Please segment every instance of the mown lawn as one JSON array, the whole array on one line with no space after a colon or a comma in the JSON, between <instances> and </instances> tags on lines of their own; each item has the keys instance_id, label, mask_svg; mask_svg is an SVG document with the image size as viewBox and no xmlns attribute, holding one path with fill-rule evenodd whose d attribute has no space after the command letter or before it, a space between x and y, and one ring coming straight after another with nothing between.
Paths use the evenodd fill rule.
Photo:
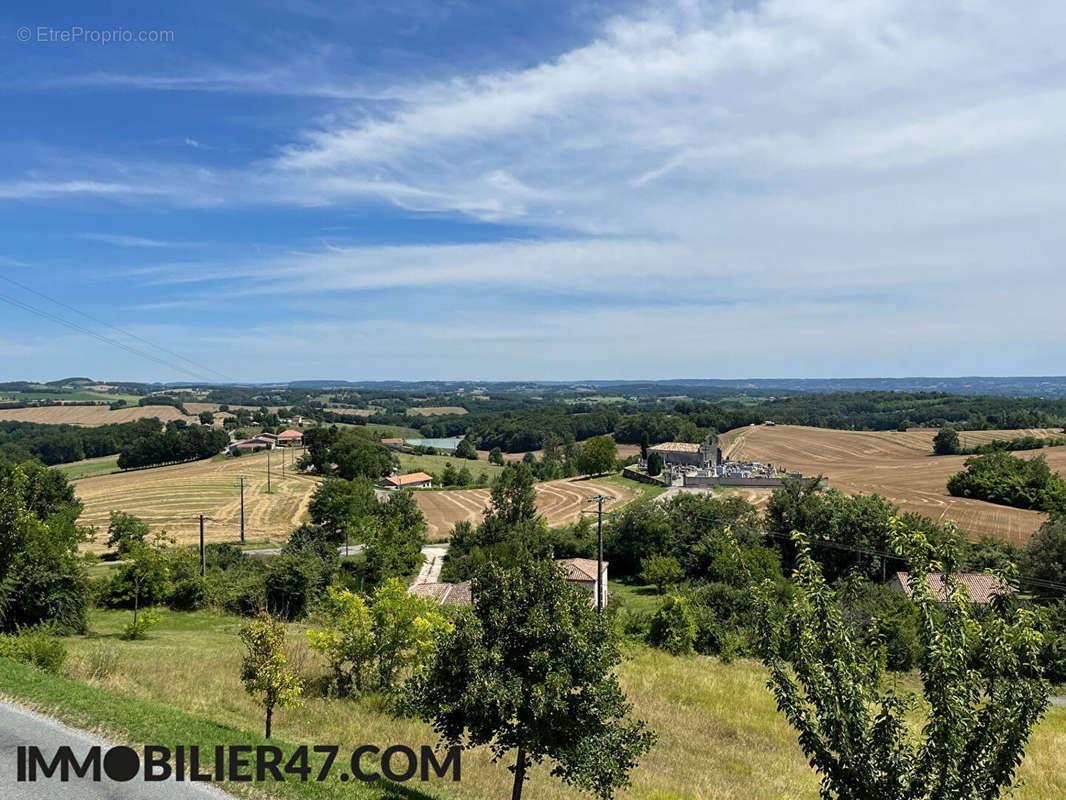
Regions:
<instances>
[{"instance_id":1,"label":"mown lawn","mask_svg":"<svg viewBox=\"0 0 1066 800\"><path fill-rule=\"evenodd\" d=\"M134 743L257 743L263 716L237 680L241 650L236 634L240 619L209 612L183 613L163 611L161 622L144 641L124 642L116 636L130 612L94 611L91 635L69 638L68 678L53 678L0 659L0 694L27 701L81 726L95 727ZM637 715L658 732L660 742L633 773L633 787L617 796L645 800L689 800L817 798L817 781L798 748L794 734L776 710L761 665L746 660L727 665L705 657L676 658L642 646L633 646L618 673ZM335 744L347 749L360 744L435 744L436 738L428 726L416 721L392 718L379 697L352 701L329 700L311 695L300 708L277 711L274 734L287 748L297 744ZM279 797L448 798L491 800L509 796L511 775L502 764L493 764L486 750L464 752L461 783L435 779L428 784L408 783L396 794L387 785L265 783L258 787ZM1037 729L1021 772L1028 782L1015 796L1024 800L1056 800L1066 795L1066 710L1055 708ZM592 797L564 787L542 766L535 769L525 796L539 800L569 800ZM310 678L322 674L322 665L306 645L305 624L289 625L291 662Z\"/></svg>"}]
</instances>

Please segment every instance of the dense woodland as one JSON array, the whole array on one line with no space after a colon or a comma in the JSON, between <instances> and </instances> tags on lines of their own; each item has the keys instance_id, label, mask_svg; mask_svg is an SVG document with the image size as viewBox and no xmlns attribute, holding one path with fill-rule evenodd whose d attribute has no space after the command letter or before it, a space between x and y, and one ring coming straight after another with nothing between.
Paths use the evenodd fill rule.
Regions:
<instances>
[{"instance_id":1,"label":"dense woodland","mask_svg":"<svg viewBox=\"0 0 1066 800\"><path fill-rule=\"evenodd\" d=\"M51 465L116 454L159 432L163 425L156 417L132 422L91 427L31 423L27 422L0 421L0 461L17 462L35 459L46 465Z\"/></svg>"}]
</instances>

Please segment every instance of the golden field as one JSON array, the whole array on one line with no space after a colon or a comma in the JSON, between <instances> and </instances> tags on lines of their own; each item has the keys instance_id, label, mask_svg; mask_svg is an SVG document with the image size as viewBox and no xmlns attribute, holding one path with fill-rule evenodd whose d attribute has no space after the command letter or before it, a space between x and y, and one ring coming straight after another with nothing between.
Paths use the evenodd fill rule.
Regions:
<instances>
[{"instance_id":1,"label":"golden field","mask_svg":"<svg viewBox=\"0 0 1066 800\"><path fill-rule=\"evenodd\" d=\"M722 449L733 459L767 462L811 475L826 474L832 487L847 493L877 493L898 504L903 512L916 512L940 521L954 520L962 529L976 536L993 536L1022 545L1047 517L1043 513L1006 507L977 500L952 497L946 490L947 479L962 469L967 456L932 456L933 431L846 431L796 426L777 425L740 428L723 435ZM1043 437L1062 435L1059 429L1008 430L960 432L963 446L971 447L996 439L1008 439L1028 435ZM1053 470L1066 472L1066 446L1014 453L1024 459L1044 454ZM749 492L752 500L765 502L770 492Z\"/></svg>"}]
</instances>

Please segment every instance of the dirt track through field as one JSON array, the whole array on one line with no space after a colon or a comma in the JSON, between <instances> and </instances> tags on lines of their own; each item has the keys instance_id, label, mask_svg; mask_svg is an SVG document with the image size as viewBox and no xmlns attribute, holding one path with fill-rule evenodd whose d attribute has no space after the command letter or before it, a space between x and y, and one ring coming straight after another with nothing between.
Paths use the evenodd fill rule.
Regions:
<instances>
[{"instance_id":1,"label":"dirt track through field","mask_svg":"<svg viewBox=\"0 0 1066 800\"><path fill-rule=\"evenodd\" d=\"M612 495L615 499L604 505L605 510L621 507L635 495L632 491L613 484L601 483L591 479L578 478L553 481L536 485L538 511L547 517L549 526L569 524L577 520L582 509L590 508L585 498L598 494ZM448 491L423 491L415 493L418 504L426 517L429 525L427 536L434 538L447 536L455 522L467 519L475 524L482 519L483 511L489 503L490 489L469 489Z\"/></svg>"},{"instance_id":2,"label":"dirt track through field","mask_svg":"<svg viewBox=\"0 0 1066 800\"><path fill-rule=\"evenodd\" d=\"M831 486L847 493L877 493L898 504L903 512L916 512L941 521L953 520L964 530L976 536L988 535L1023 544L1047 517L1043 514L969 499L952 497L946 490L947 479L962 469L966 456L931 456L934 433L930 431L844 431L780 425L742 428L725 434L723 450L733 459L767 462L811 475L828 474ZM962 444L969 447L997 439L1008 439L1026 435L1045 437L1063 435L1059 429L1032 429L1026 430L962 432ZM1026 458L1044 455L1052 469L1066 474L1066 446L1015 453Z\"/></svg>"}]
</instances>

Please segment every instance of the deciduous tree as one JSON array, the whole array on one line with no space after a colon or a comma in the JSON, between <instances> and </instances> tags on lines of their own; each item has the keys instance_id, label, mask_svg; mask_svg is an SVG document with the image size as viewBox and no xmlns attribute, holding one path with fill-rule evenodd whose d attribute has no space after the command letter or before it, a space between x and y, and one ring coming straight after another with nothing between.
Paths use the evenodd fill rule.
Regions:
<instances>
[{"instance_id":1,"label":"deciduous tree","mask_svg":"<svg viewBox=\"0 0 1066 800\"><path fill-rule=\"evenodd\" d=\"M298 705L304 685L296 672L288 668L283 648L285 635L284 625L263 612L257 618L243 625L240 629L239 636L246 649L242 662L240 675L247 693L253 696L265 709L265 738L271 738L273 709Z\"/></svg>"},{"instance_id":2,"label":"deciduous tree","mask_svg":"<svg viewBox=\"0 0 1066 800\"><path fill-rule=\"evenodd\" d=\"M882 679L884 652L858 643L843 622L834 591L828 586L802 534L794 534L798 549L792 601L777 614L768 581L761 590L761 624L757 641L780 710L799 733L799 742L815 770L822 775L821 796L827 800L904 800L996 798L1011 787L1031 731L1043 713L1048 699L1039 661L1042 641L1031 612L1021 609L1008 593L999 594L986 614L977 612L960 583L949 579L955 565L949 548L937 553L923 534L896 522L892 545L909 559L914 601L918 608L918 661L922 685L922 704ZM928 573L946 573L948 600L942 604L928 586Z\"/></svg>"},{"instance_id":3,"label":"deciduous tree","mask_svg":"<svg viewBox=\"0 0 1066 800\"><path fill-rule=\"evenodd\" d=\"M622 658L608 620L591 607L586 593L566 583L563 571L548 560L537 560L506 570L490 565L473 580L473 612L458 617L455 629L441 641L436 658L425 672L412 681L412 706L450 745L489 746L497 761L514 752L512 800L520 800L529 767L550 758L554 763L552 774L565 782L609 799L617 788L627 785L629 772L656 739L643 723L627 720L630 708L613 672Z\"/></svg>"}]
</instances>

